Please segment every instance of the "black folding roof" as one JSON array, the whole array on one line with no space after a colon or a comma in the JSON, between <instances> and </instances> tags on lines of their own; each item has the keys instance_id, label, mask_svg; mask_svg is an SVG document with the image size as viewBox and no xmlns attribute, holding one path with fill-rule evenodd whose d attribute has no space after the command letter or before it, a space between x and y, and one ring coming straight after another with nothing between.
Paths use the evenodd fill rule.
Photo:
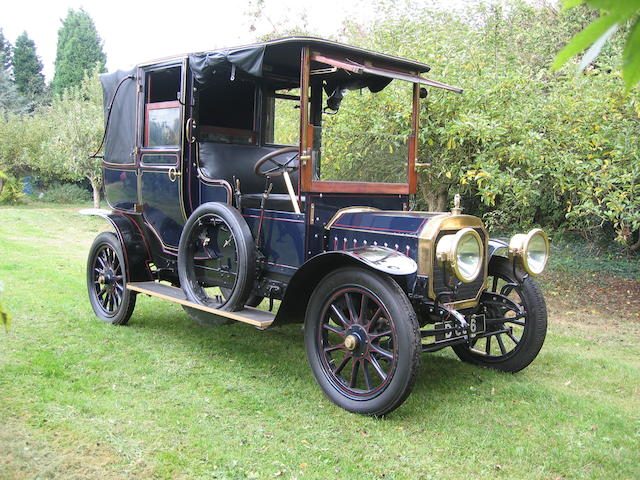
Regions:
<instances>
[{"instance_id":1,"label":"black folding roof","mask_svg":"<svg viewBox=\"0 0 640 480\"><path fill-rule=\"evenodd\" d=\"M188 56L191 62L200 63L203 68L207 64L217 64L225 61L235 65L250 74L261 76L264 64L270 67L281 67L287 69L298 69L299 67L301 49L306 46L345 56L353 55L360 61L375 61L382 62L390 67L422 73L430 71L430 66L416 61L315 37L286 37L264 42L241 46L217 49L176 56L169 59L161 59L144 63L145 66L164 63L172 59Z\"/></svg>"}]
</instances>

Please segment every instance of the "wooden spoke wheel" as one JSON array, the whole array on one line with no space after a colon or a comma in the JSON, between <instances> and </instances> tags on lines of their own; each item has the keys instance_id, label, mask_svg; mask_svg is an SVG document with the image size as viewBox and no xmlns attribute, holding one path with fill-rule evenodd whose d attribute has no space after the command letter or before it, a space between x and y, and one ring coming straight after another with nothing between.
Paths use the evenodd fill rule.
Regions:
<instances>
[{"instance_id":1,"label":"wooden spoke wheel","mask_svg":"<svg viewBox=\"0 0 640 480\"><path fill-rule=\"evenodd\" d=\"M308 307L305 324L305 341L308 358L317 381L330 400L349 411L371 415L383 415L400 406L409 394L413 386L420 359L420 339L416 317L406 295L393 279L361 268L344 268L336 271L325 278L315 290Z\"/></svg>"},{"instance_id":2,"label":"wooden spoke wheel","mask_svg":"<svg viewBox=\"0 0 640 480\"><path fill-rule=\"evenodd\" d=\"M520 312L515 310L505 303L492 301L491 295L484 295L485 302L480 305L481 313L485 314L487 331L472 340L470 344L457 345L452 347L461 360L474 364L510 372L517 372L530 364L538 354L545 340L547 327L547 310L540 288L532 278L528 276L520 285L514 275L513 266L506 258L496 257L491 260L489 267L488 292L505 296L521 308ZM524 272L519 272L518 276L522 278Z\"/></svg>"},{"instance_id":3,"label":"wooden spoke wheel","mask_svg":"<svg viewBox=\"0 0 640 480\"><path fill-rule=\"evenodd\" d=\"M127 323L134 309L136 297L135 293L126 289L126 267L122 248L117 236L110 232L104 232L96 237L90 251L87 266L87 285L90 302L96 315L102 320L114 324L122 325Z\"/></svg>"}]
</instances>

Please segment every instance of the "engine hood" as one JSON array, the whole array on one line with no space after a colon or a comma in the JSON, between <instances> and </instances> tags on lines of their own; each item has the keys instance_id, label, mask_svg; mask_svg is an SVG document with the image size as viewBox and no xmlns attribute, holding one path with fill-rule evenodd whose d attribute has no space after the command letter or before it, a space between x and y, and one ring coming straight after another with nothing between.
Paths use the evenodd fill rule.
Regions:
<instances>
[{"instance_id":1,"label":"engine hood","mask_svg":"<svg viewBox=\"0 0 640 480\"><path fill-rule=\"evenodd\" d=\"M485 256L488 237L484 225L478 217L447 212L432 212L384 211L366 207L351 207L339 211L325 226L327 233L326 238L327 250L346 250L371 245L391 248L415 260L418 265L418 274L431 276L433 272L435 243L442 232L454 232L465 227L471 227L479 231L485 245Z\"/></svg>"}]
</instances>

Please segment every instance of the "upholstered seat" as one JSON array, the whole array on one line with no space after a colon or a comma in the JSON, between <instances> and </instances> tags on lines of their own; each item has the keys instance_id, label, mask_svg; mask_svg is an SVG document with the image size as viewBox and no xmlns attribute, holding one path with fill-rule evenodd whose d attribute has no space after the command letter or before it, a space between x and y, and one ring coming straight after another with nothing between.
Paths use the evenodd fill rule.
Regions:
<instances>
[{"instance_id":1,"label":"upholstered seat","mask_svg":"<svg viewBox=\"0 0 640 480\"><path fill-rule=\"evenodd\" d=\"M234 177L240 181L240 189L243 194L261 194L265 188L265 178L254 173L254 167L257 161L265 155L282 147L278 146L265 146L230 144L207 142L199 142L199 166L201 174L211 179L224 179L235 188ZM282 177L273 177L272 181L273 185L271 197L280 194L285 194L286 200L290 203L285 183ZM298 172L291 172L291 179L294 186L298 184ZM285 159L294 154L283 154L282 159Z\"/></svg>"}]
</instances>

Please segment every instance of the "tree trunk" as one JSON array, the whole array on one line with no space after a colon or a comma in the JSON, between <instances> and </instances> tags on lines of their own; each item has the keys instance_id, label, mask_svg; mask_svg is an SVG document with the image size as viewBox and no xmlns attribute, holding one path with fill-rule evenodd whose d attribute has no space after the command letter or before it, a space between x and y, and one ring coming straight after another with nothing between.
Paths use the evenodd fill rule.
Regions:
<instances>
[{"instance_id":1,"label":"tree trunk","mask_svg":"<svg viewBox=\"0 0 640 480\"><path fill-rule=\"evenodd\" d=\"M92 177L87 177L91 184L92 189L93 193L93 204L96 209L100 207L100 183L96 178Z\"/></svg>"},{"instance_id":2,"label":"tree trunk","mask_svg":"<svg viewBox=\"0 0 640 480\"><path fill-rule=\"evenodd\" d=\"M633 244L629 247L631 251L635 252L636 251L640 251L640 231L638 231L638 240Z\"/></svg>"},{"instance_id":3,"label":"tree trunk","mask_svg":"<svg viewBox=\"0 0 640 480\"><path fill-rule=\"evenodd\" d=\"M0 194L2 193L4 186L5 181L4 180L3 178L0 178Z\"/></svg>"},{"instance_id":4,"label":"tree trunk","mask_svg":"<svg viewBox=\"0 0 640 480\"><path fill-rule=\"evenodd\" d=\"M448 189L445 185L435 190L428 200L429 207L430 211L442 212L447 211L448 195Z\"/></svg>"},{"instance_id":5,"label":"tree trunk","mask_svg":"<svg viewBox=\"0 0 640 480\"><path fill-rule=\"evenodd\" d=\"M428 206L428 211L433 212L443 212L447 210L448 190L448 185L443 185L431 186L425 183L421 184L422 195Z\"/></svg>"}]
</instances>

